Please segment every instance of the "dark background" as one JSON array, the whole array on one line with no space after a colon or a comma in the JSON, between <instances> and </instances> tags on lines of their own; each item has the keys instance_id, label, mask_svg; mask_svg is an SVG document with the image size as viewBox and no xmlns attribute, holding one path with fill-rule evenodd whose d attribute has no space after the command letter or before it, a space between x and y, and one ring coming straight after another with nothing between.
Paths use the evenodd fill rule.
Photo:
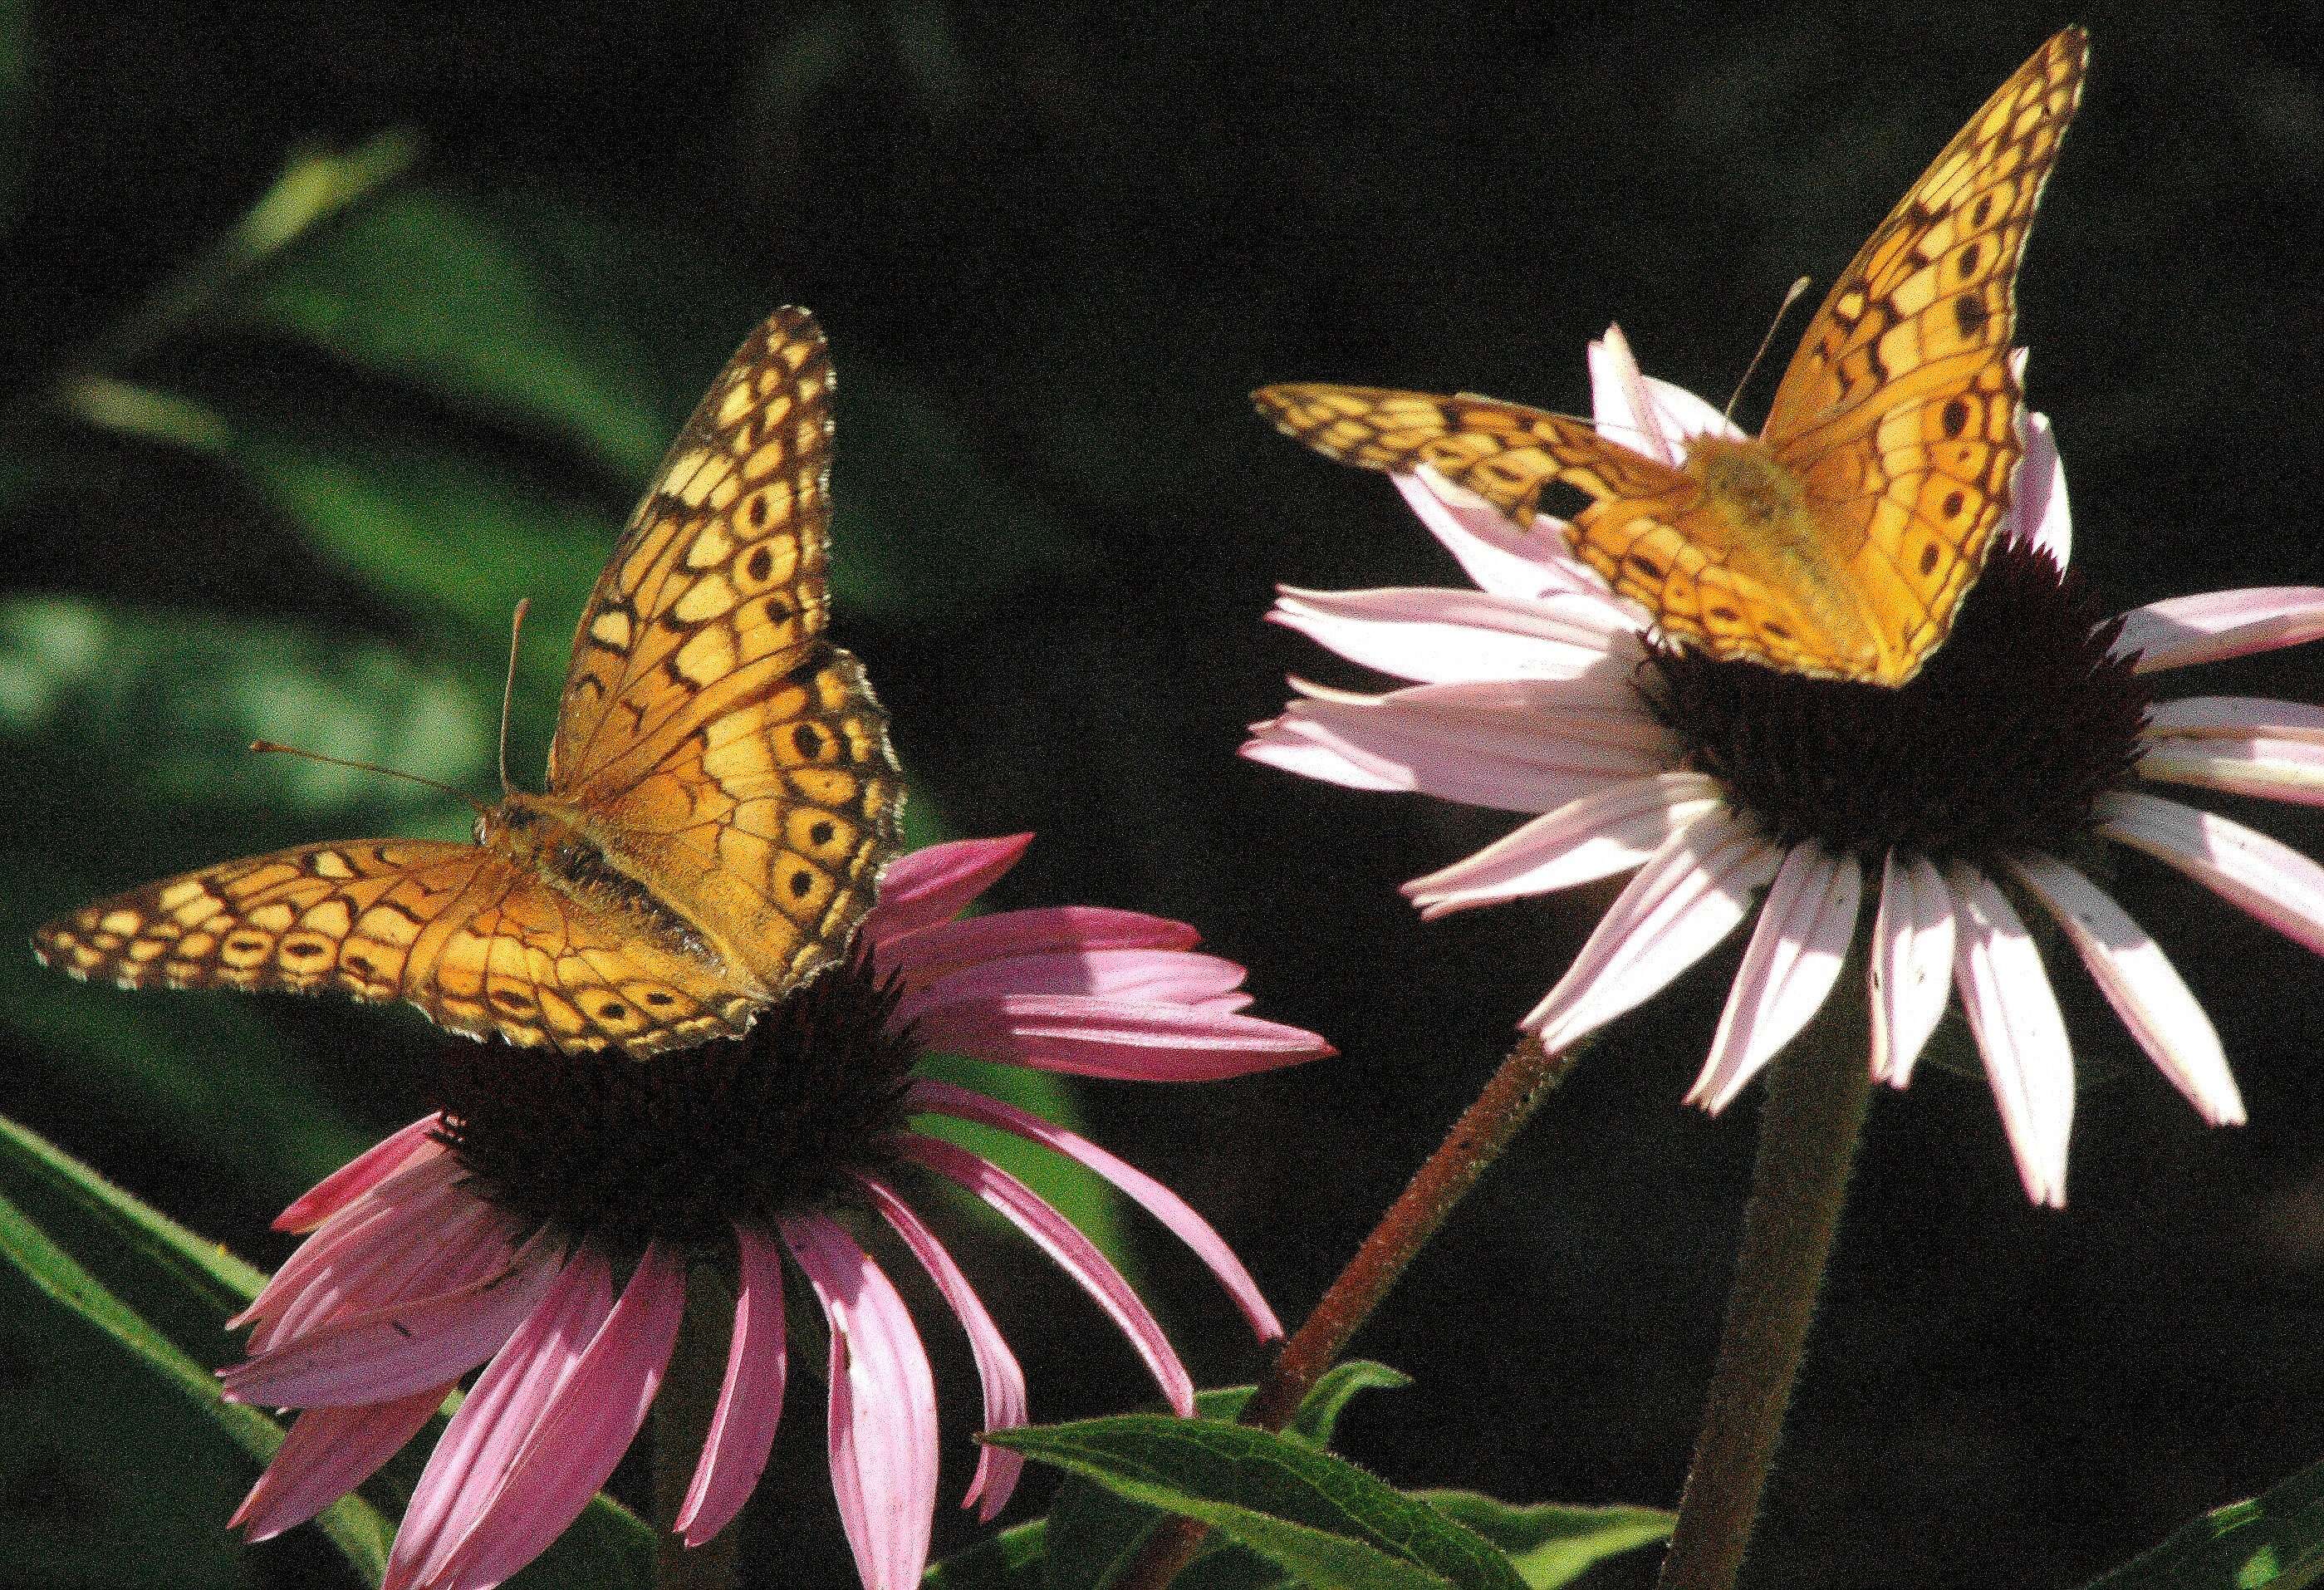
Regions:
<instances>
[{"instance_id":1,"label":"dark background","mask_svg":"<svg viewBox=\"0 0 2324 1590\"><path fill-rule=\"evenodd\" d=\"M488 790L501 620L454 630L318 546L253 466L62 417L42 396L236 221L295 146L414 128L428 151L401 186L456 206L486 241L367 253L371 288L426 321L454 253L481 286L441 310L462 326L535 316L632 380L643 440L622 455L220 300L106 369L211 404L253 431L349 442L371 466L453 450L591 526L571 588L532 588L483 558L483 608L533 594L551 652L659 443L752 321L780 300L817 310L838 366L841 628L890 706L927 834L1041 833L1001 902L1100 901L1187 918L1250 970L1261 1012L1325 1031L1341 1059L1201 1092L1092 1084L1077 1093L1093 1132L1210 1212L1295 1320L1486 1076L1611 890L1419 923L1393 887L1504 832L1512 818L1306 783L1237 760L1240 727L1281 703L1285 670L1358 681L1262 615L1276 581L1329 587L1459 582L1385 484L1307 457L1251 418L1243 394L1266 380L1338 378L1585 406L1582 343L1618 317L1648 369L1723 400L1794 275L1827 281L1971 109L2069 14L1980 3L1873 10L1394 5L1290 13L1078 5L348 4L51 7L33 16L0 335L8 387L7 565L27 592L128 615L138 667L232 623L317 648L344 698L277 706L313 745L348 711L404 725L412 678L448 690L466 726L441 771L408 735L401 763ZM2085 1077L2064 1214L2026 1207L1982 1080L1936 1070L1880 1098L1753 1570L1760 1585L2068 1585L2324 1455L2324 965L2162 868L2126 859L2108 884L2163 939L2222 1029L2254 1124L2204 1130L2052 945ZM2324 579L2314 402L2324 107L2305 6L2093 6L2094 69L2023 273L2020 333L2070 472L2080 567L2116 609L2175 592ZM1708 1372L1751 1151L1756 1092L1716 1122L1677 1102L1708 1044L1740 937L1600 1045L1357 1343L1419 1381L1356 1404L1342 1445L1397 1484L1474 1486L1515 1500L1674 1502ZM343 1151L412 1113L420 1021L289 1000L127 999L33 971L0 982L12 1018L0 1107L262 1264L287 1251L263 1220ZM335 1569L310 1538L238 1554L217 1526L249 1475L113 1355L6 1292L5 1532L50 1552L42 1582L295 1583ZM253 720L152 713L10 714L2 939L96 891L262 846L442 814L399 792L254 769L233 753ZM1111 1411L1141 1394L1128 1351L1021 1246L969 1259L1030 1373L1037 1418ZM848 1582L820 1470L819 1401L794 1400L758 1531L790 1583ZM1146 1278L1209 1384L1252 1372L1209 1284L1160 1239L1142 1243ZM2163 680L2165 692L2324 696L2316 649ZM926 1315L947 1399L947 1493L964 1477L973 1382L949 1325ZM554 678L519 690L516 767L537 768ZM2250 808L2268 831L2324 854L2312 814ZM268 1125L291 1097L319 1113L292 1150Z\"/></svg>"}]
</instances>

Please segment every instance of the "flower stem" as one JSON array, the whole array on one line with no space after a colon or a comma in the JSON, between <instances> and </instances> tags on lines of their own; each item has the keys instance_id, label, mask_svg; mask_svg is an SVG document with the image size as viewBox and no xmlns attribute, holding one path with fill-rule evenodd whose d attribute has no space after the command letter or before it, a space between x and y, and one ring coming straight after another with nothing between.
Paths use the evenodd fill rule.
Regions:
<instances>
[{"instance_id":1,"label":"flower stem","mask_svg":"<svg viewBox=\"0 0 2324 1590\"><path fill-rule=\"evenodd\" d=\"M1752 1179L1732 1288L1706 1407L1672 1540L1657 1582L1659 1590L1730 1590L1740 1569L1780 1434L1834 1238L1865 1117L1871 1083L1859 1052L1840 1053L1830 1043L1806 1047L1773 1066L1767 1075Z\"/></svg>"},{"instance_id":2,"label":"flower stem","mask_svg":"<svg viewBox=\"0 0 2324 1590\"><path fill-rule=\"evenodd\" d=\"M653 1519L658 1527L655 1584L659 1590L730 1590L738 1584L739 1520L698 1548L687 1548L673 1528L706 1435L722 1384L733 1317L733 1297L711 1269L697 1264L689 1278L685 1313L668 1371L652 1406Z\"/></svg>"},{"instance_id":3,"label":"flower stem","mask_svg":"<svg viewBox=\"0 0 2324 1590\"><path fill-rule=\"evenodd\" d=\"M1486 1086L1372 1230L1297 1331L1289 1338L1240 1415L1241 1424L1271 1430L1281 1428L1409 1264L1571 1068L1580 1045L1552 1055L1529 1034L1513 1049ZM1207 1530L1191 1518L1173 1517L1159 1525L1114 1585L1114 1590L1163 1590L1194 1557Z\"/></svg>"}]
</instances>

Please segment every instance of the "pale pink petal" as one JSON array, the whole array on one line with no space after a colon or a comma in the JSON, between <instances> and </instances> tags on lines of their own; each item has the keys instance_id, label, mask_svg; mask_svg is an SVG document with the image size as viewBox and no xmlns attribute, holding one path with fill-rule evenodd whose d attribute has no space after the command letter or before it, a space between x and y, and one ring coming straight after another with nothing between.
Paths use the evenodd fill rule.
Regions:
<instances>
[{"instance_id":1,"label":"pale pink petal","mask_svg":"<svg viewBox=\"0 0 2324 1590\"><path fill-rule=\"evenodd\" d=\"M1283 1328L1252 1278L1218 1233L1170 1188L1084 1138L1011 1105L933 1077L916 1078L905 1098L908 1109L933 1111L1003 1130L1068 1156L1096 1172L1162 1223L1200 1257L1234 1300L1255 1334L1263 1343L1281 1336Z\"/></svg>"},{"instance_id":2,"label":"pale pink petal","mask_svg":"<svg viewBox=\"0 0 2324 1590\"><path fill-rule=\"evenodd\" d=\"M1172 1409L1184 1418L1194 1413L1192 1381L1161 1328L1127 1281L1088 1238L1024 1184L981 1157L940 1140L903 1132L889 1140L902 1155L958 1183L1006 1216L1065 1269L1112 1318L1147 1364Z\"/></svg>"},{"instance_id":3,"label":"pale pink petal","mask_svg":"<svg viewBox=\"0 0 2324 1590\"><path fill-rule=\"evenodd\" d=\"M1958 905L1955 978L2027 1196L2038 1205L2063 1207L2068 1143L2073 1105L2074 1077L2066 1028L2035 947L2014 911L1988 878L1957 863L1946 873Z\"/></svg>"},{"instance_id":4,"label":"pale pink petal","mask_svg":"<svg viewBox=\"0 0 2324 1590\"><path fill-rule=\"evenodd\" d=\"M1717 782L1697 772L1672 772L1622 783L1578 800L1532 820L1470 857L1401 886L1426 919L1522 896L1554 892L1636 868L1657 852L1674 834L1700 819L1723 799Z\"/></svg>"},{"instance_id":5,"label":"pale pink petal","mask_svg":"<svg viewBox=\"0 0 2324 1590\"><path fill-rule=\"evenodd\" d=\"M438 1208L422 1199L401 1211L406 1217L398 1229L353 1233L303 1289L270 1309L274 1317L258 1323L249 1337L248 1351L254 1357L356 1315L461 1290L512 1267L519 1249L506 1238L506 1215L476 1198L468 1188L457 1188L456 1199ZM327 1231L309 1239L310 1243L329 1241Z\"/></svg>"},{"instance_id":6,"label":"pale pink petal","mask_svg":"<svg viewBox=\"0 0 2324 1590\"><path fill-rule=\"evenodd\" d=\"M1901 1088L1908 1085L1915 1060L1941 1021L1951 990L1956 933L1952 896L1934 864L1923 855L1907 859L1893 849L1886 856L1869 958L1871 1077Z\"/></svg>"},{"instance_id":7,"label":"pale pink petal","mask_svg":"<svg viewBox=\"0 0 2324 1590\"><path fill-rule=\"evenodd\" d=\"M1331 593L1284 588L1268 620L1305 634L1351 661L1405 679L1431 682L1531 677L1560 679L1574 678L1603 661L1617 644L1627 652L1637 649L1627 629L1617 633L1606 623L1602 605L1579 597L1511 597L1461 589L1390 588Z\"/></svg>"},{"instance_id":8,"label":"pale pink petal","mask_svg":"<svg viewBox=\"0 0 2324 1590\"><path fill-rule=\"evenodd\" d=\"M2151 737L2135 767L2141 778L2306 805L2324 804L2324 741L2253 736Z\"/></svg>"},{"instance_id":9,"label":"pale pink petal","mask_svg":"<svg viewBox=\"0 0 2324 1590\"><path fill-rule=\"evenodd\" d=\"M929 1051L964 1053L982 1059L1080 1075L1138 1080L1176 1081L1213 1080L1287 1066L1338 1052L1312 1031L1230 1012L1061 995L1010 995L927 1012L920 1020L914 1036Z\"/></svg>"},{"instance_id":10,"label":"pale pink petal","mask_svg":"<svg viewBox=\"0 0 2324 1590\"><path fill-rule=\"evenodd\" d=\"M919 928L947 920L966 908L982 891L1010 870L1033 841L1030 833L999 838L970 840L935 845L901 855L889 864L880 882L879 901L866 916L859 931L863 942L875 948L884 941Z\"/></svg>"},{"instance_id":11,"label":"pale pink petal","mask_svg":"<svg viewBox=\"0 0 2324 1590\"><path fill-rule=\"evenodd\" d=\"M2230 697L2191 697L2157 702L2149 708L2145 735L2150 741L2163 737L2259 736L2314 742L2324 741L2324 706L2264 698Z\"/></svg>"},{"instance_id":12,"label":"pale pink petal","mask_svg":"<svg viewBox=\"0 0 2324 1590\"><path fill-rule=\"evenodd\" d=\"M2141 652L2135 670L2142 673L2225 659L2301 643L2324 634L2324 587L2283 587L2236 589L2168 598L2133 610L2125 616L2123 631L2114 649L2116 653Z\"/></svg>"},{"instance_id":13,"label":"pale pink petal","mask_svg":"<svg viewBox=\"0 0 2324 1590\"><path fill-rule=\"evenodd\" d=\"M871 1178L859 1175L857 1179L923 1267L964 1328L978 1368L983 1400L983 1428L988 1431L1021 1426L1028 1421L1028 1400L1022 1370L996 1324L963 1272L934 1233L889 1188ZM962 1506L978 1508L979 1522L990 1523L1005 1506L1020 1476L1024 1460L1019 1454L985 1445Z\"/></svg>"},{"instance_id":14,"label":"pale pink petal","mask_svg":"<svg viewBox=\"0 0 2324 1590\"><path fill-rule=\"evenodd\" d=\"M578 1517L634 1439L662 1381L684 1311L686 1261L650 1243L620 1299L535 1419L523 1446L508 1465L502 1480L437 1576L445 1590L488 1590L538 1557Z\"/></svg>"},{"instance_id":15,"label":"pale pink petal","mask_svg":"<svg viewBox=\"0 0 2324 1590\"><path fill-rule=\"evenodd\" d=\"M439 1155L422 1157L391 1175L374 1193L346 1205L324 1219L242 1311L226 1322L230 1330L262 1319L273 1327L318 1285L329 1285L337 1274L360 1275L400 1264L429 1267L434 1255L429 1239L457 1208L479 1208L478 1199L459 1186L465 1173L455 1159Z\"/></svg>"},{"instance_id":16,"label":"pale pink petal","mask_svg":"<svg viewBox=\"0 0 2324 1590\"><path fill-rule=\"evenodd\" d=\"M1748 913L1756 892L1774 877L1783 851L1723 808L1707 815L1670 840L1628 884L1590 936L1567 973L1521 1023L1554 1052L1649 998L1730 933Z\"/></svg>"},{"instance_id":17,"label":"pale pink petal","mask_svg":"<svg viewBox=\"0 0 2324 1590\"><path fill-rule=\"evenodd\" d=\"M1593 417L1599 432L1657 461L1674 467L1683 461L1687 443L1704 434L1740 439L1745 433L1714 406L1687 390L1642 374L1619 326L1609 326L1603 338L1588 346L1588 363L1591 382Z\"/></svg>"},{"instance_id":18,"label":"pale pink petal","mask_svg":"<svg viewBox=\"0 0 2324 1590\"><path fill-rule=\"evenodd\" d=\"M348 1406L400 1398L461 1375L501 1348L549 1289L558 1271L542 1250L531 1247L506 1268L448 1292L349 1315L219 1372L222 1397L230 1401L277 1407Z\"/></svg>"},{"instance_id":19,"label":"pale pink petal","mask_svg":"<svg viewBox=\"0 0 2324 1590\"><path fill-rule=\"evenodd\" d=\"M1528 597L1563 594L1585 596L1600 605L1609 623L1637 627L1600 579L1569 554L1561 521L1541 514L1531 530L1520 530L1487 500L1452 483L1425 465L1414 472L1391 476L1408 505L1452 555L1480 589L1498 596Z\"/></svg>"},{"instance_id":20,"label":"pale pink petal","mask_svg":"<svg viewBox=\"0 0 2324 1590\"><path fill-rule=\"evenodd\" d=\"M1093 949L1186 949L1199 942L1199 933L1187 924L1139 912L1086 906L1066 906L1001 911L920 929L881 944L877 958L881 975L901 976L908 985L922 983L960 968L1022 956Z\"/></svg>"},{"instance_id":21,"label":"pale pink petal","mask_svg":"<svg viewBox=\"0 0 2324 1590\"><path fill-rule=\"evenodd\" d=\"M442 1115L434 1113L397 1131L323 1179L285 1208L272 1224L274 1230L290 1232L306 1232L375 1186L414 1158L438 1156L446 1151L430 1137L441 1126Z\"/></svg>"},{"instance_id":22,"label":"pale pink petal","mask_svg":"<svg viewBox=\"0 0 2324 1590\"><path fill-rule=\"evenodd\" d=\"M310 1518L368 1478L421 1429L454 1387L448 1382L398 1400L347 1408L315 1408L299 1414L263 1474L228 1521L252 1543L267 1539Z\"/></svg>"},{"instance_id":23,"label":"pale pink petal","mask_svg":"<svg viewBox=\"0 0 2324 1590\"><path fill-rule=\"evenodd\" d=\"M381 1590L407 1590L417 1585L438 1585L439 1574L498 1488L544 1408L569 1374L613 1306L610 1267L602 1256L586 1246L574 1251L549 1291L479 1377L437 1443L403 1515Z\"/></svg>"},{"instance_id":24,"label":"pale pink petal","mask_svg":"<svg viewBox=\"0 0 2324 1590\"><path fill-rule=\"evenodd\" d=\"M1338 696L1295 701L1241 749L1249 758L1357 788L1413 791L1499 809L1547 811L1618 780L1652 776L1671 764L1667 733L1637 709L1635 691L1624 704L1600 710L1572 707L1538 694L1534 700L1479 698L1545 688L1541 681L1416 687L1379 698ZM1462 692L1467 699L1446 699L1447 692Z\"/></svg>"},{"instance_id":25,"label":"pale pink petal","mask_svg":"<svg viewBox=\"0 0 2324 1590\"><path fill-rule=\"evenodd\" d=\"M2185 873L2234 904L2310 949L2324 954L2324 868L2292 848L2231 819L2135 790L2113 790L2095 802L2098 833L2144 851Z\"/></svg>"},{"instance_id":26,"label":"pale pink petal","mask_svg":"<svg viewBox=\"0 0 2324 1590\"><path fill-rule=\"evenodd\" d=\"M2034 550L2045 552L2062 569L2069 565L2071 552L2071 520L2062 462L2055 442L2051 421L2046 414L2020 411L2019 431L2023 452L2015 475L2010 523L2014 533Z\"/></svg>"},{"instance_id":27,"label":"pale pink petal","mask_svg":"<svg viewBox=\"0 0 2324 1590\"><path fill-rule=\"evenodd\" d=\"M728 1361L702 1454L673 1525L689 1548L702 1545L722 1531L744 1505L768 1463L783 1400L788 1364L782 1266L779 1250L766 1237L747 1225L737 1225L738 1287Z\"/></svg>"},{"instance_id":28,"label":"pale pink petal","mask_svg":"<svg viewBox=\"0 0 2324 1590\"><path fill-rule=\"evenodd\" d=\"M1749 1080L1818 1011L1835 984L1853 935L1863 889L1860 864L1850 852L1833 855L1810 841L1793 846L1775 877L1724 1010L1706 1065L1686 1099L1716 1114L1726 1106Z\"/></svg>"},{"instance_id":29,"label":"pale pink petal","mask_svg":"<svg viewBox=\"0 0 2324 1590\"><path fill-rule=\"evenodd\" d=\"M1093 949L1081 952L1028 956L957 970L912 989L899 1001L890 1022L897 1029L936 1012L967 1004L988 1003L1012 995L1069 995L1126 1003L1207 1005L1228 995L1237 995L1237 1003L1249 1003L1249 996L1238 994L1245 977L1244 967L1220 957L1187 951Z\"/></svg>"},{"instance_id":30,"label":"pale pink petal","mask_svg":"<svg viewBox=\"0 0 2324 1590\"><path fill-rule=\"evenodd\" d=\"M831 1470L842 1520L865 1590L913 1590L926 1565L934 1512L937 1460L935 1391L924 1349L899 1296L884 1274L841 1227L820 1214L783 1216L780 1232L821 1302L831 1329L828 1447Z\"/></svg>"},{"instance_id":31,"label":"pale pink petal","mask_svg":"<svg viewBox=\"0 0 2324 1590\"><path fill-rule=\"evenodd\" d=\"M2060 924L2076 948L2101 991L2160 1069L2211 1124L2245 1123L2244 1107L2213 1024L2160 948L2118 904L2080 873L2047 855L2026 853L2007 858L2011 870Z\"/></svg>"}]
</instances>

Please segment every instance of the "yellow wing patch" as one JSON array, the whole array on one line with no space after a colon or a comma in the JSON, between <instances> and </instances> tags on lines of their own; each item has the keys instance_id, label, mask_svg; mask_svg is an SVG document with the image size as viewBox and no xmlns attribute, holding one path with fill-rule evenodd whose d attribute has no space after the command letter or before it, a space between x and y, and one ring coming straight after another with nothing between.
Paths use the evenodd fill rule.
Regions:
<instances>
[{"instance_id":1,"label":"yellow wing patch","mask_svg":"<svg viewBox=\"0 0 2324 1590\"><path fill-rule=\"evenodd\" d=\"M1717 656L1893 687L1907 682L1945 637L2006 511L2022 449L2016 428L2021 394L2012 363L2015 276L2040 196L2081 93L2088 37L2071 27L2052 38L1991 97L1897 205L1830 290L1779 384L1766 427L1756 439L1697 439L1674 469L1572 420L1492 400L1320 385L1271 386L1254 395L1260 410L1288 433L1337 459L1384 471L1429 465L1531 528L1543 486L1562 483L1592 499L1566 528L1573 550L1622 593L1646 604L1665 633Z\"/></svg>"},{"instance_id":2,"label":"yellow wing patch","mask_svg":"<svg viewBox=\"0 0 2324 1590\"><path fill-rule=\"evenodd\" d=\"M779 310L735 355L674 443L579 618L544 795L512 794L479 819L475 845L390 839L317 844L208 867L88 906L34 934L38 957L76 976L123 985L341 993L363 1000L408 1000L448 1031L577 1053L618 1049L641 1056L748 1028L757 1012L844 953L899 842L903 786L881 709L859 662L826 640L831 365L821 333L805 310Z\"/></svg>"}]
</instances>

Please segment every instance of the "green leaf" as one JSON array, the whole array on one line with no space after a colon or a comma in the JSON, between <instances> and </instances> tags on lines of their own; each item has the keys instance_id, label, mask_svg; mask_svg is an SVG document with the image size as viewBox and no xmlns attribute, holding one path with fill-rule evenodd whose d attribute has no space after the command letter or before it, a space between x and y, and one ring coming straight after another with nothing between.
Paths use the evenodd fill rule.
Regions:
<instances>
[{"instance_id":1,"label":"green leaf","mask_svg":"<svg viewBox=\"0 0 2324 1590\"><path fill-rule=\"evenodd\" d=\"M540 228L522 226L519 206L492 209L453 193L414 187L384 195L307 243L251 284L239 307L247 322L313 343L359 366L410 381L492 412L547 423L641 483L675 430L667 398L651 377L652 365L635 341L622 337L585 296L576 298L558 266L559 257L589 250L635 250L630 235L601 223L559 247Z\"/></svg>"},{"instance_id":2,"label":"green leaf","mask_svg":"<svg viewBox=\"0 0 2324 1590\"><path fill-rule=\"evenodd\" d=\"M2324 1580L2324 1464L2314 1465L2282 1481L2258 1497L2218 1508L2181 1527L2154 1548L2090 1582L2086 1590L2256 1590L2263 1586L2292 1590Z\"/></svg>"},{"instance_id":3,"label":"green leaf","mask_svg":"<svg viewBox=\"0 0 2324 1590\"><path fill-rule=\"evenodd\" d=\"M271 1457L281 1440L282 1429L259 1410L223 1401L212 1373L125 1305L26 1216L15 1202L0 1196L0 1255L53 1302L106 1336L207 1415L220 1432L260 1463ZM0 1151L13 1169L28 1169L53 1184L60 1177L78 1187L84 1206L106 1210L138 1234L135 1251L183 1283L198 1275L208 1283L235 1286L255 1277L244 1267L197 1269L188 1248L195 1239L165 1217L143 1206L21 1127L9 1123L0 1134ZM360 1497L347 1497L327 1509L318 1521L349 1562L376 1581L384 1567L392 1527Z\"/></svg>"},{"instance_id":4,"label":"green leaf","mask_svg":"<svg viewBox=\"0 0 2324 1590\"><path fill-rule=\"evenodd\" d=\"M1157 1511L1075 1474L1062 1485L1049 1516L1050 1582L1059 1585L1097 1585L1123 1566L1160 1520ZM1352 1360L1328 1372L1311 1391L1291 1421L1288 1437L1326 1446L1340 1413L1357 1391L1375 1387L1396 1388L1410 1382L1388 1365ZM1262 1590L1281 1581L1281 1571L1266 1561L1213 1533L1176 1582L1185 1590ZM1196 1393L1197 1418L1223 1422L1238 1419L1256 1388L1245 1385Z\"/></svg>"},{"instance_id":5,"label":"green leaf","mask_svg":"<svg viewBox=\"0 0 2324 1590\"><path fill-rule=\"evenodd\" d=\"M1619 1506L1589 1507L1549 1503L1529 1506L1513 1505L1478 1493L1454 1490L1430 1490L1416 1493L1437 1510L1506 1551L1531 1590L1548 1590L1571 1583L1600 1560L1668 1539L1675 1521L1674 1514L1657 1509Z\"/></svg>"},{"instance_id":6,"label":"green leaf","mask_svg":"<svg viewBox=\"0 0 2324 1590\"><path fill-rule=\"evenodd\" d=\"M1351 1590L1519 1590L1524 1582L1500 1551L1416 1498L1402 1494L1353 1465L1314 1449L1303 1440L1225 1424L1149 1415L1128 1415L1070 1424L994 1431L985 1438L1106 1486L1132 1501L1196 1519L1310 1585Z\"/></svg>"},{"instance_id":7,"label":"green leaf","mask_svg":"<svg viewBox=\"0 0 2324 1590\"><path fill-rule=\"evenodd\" d=\"M1046 1557L1047 1521L1036 1520L1013 1527L927 1568L922 1578L923 1590L1043 1590Z\"/></svg>"}]
</instances>

